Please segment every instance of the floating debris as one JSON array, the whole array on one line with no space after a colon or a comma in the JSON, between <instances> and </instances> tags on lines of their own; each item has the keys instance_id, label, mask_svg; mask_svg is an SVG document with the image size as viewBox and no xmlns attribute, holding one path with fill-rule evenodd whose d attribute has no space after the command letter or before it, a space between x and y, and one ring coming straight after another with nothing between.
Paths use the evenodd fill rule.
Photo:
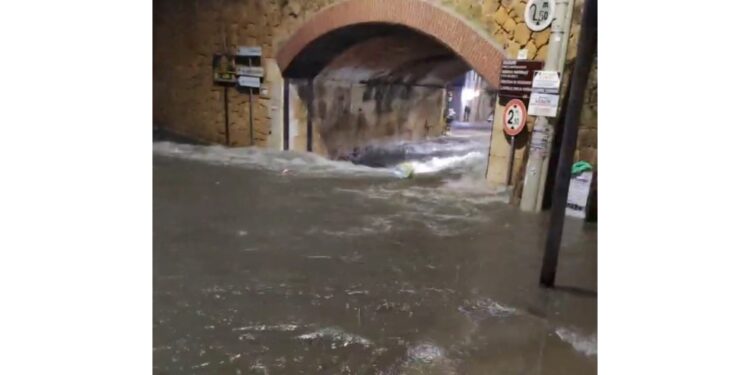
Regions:
<instances>
[{"instance_id":1,"label":"floating debris","mask_svg":"<svg viewBox=\"0 0 750 375\"><path fill-rule=\"evenodd\" d=\"M348 333L336 327L328 327L309 333L297 336L297 338L305 341L328 340L332 341L332 347L334 350L337 346L346 347L353 344L357 344L368 347L372 344L370 340L360 336Z\"/></svg>"},{"instance_id":2,"label":"floating debris","mask_svg":"<svg viewBox=\"0 0 750 375\"><path fill-rule=\"evenodd\" d=\"M295 324L254 324L249 326L237 327L233 328L232 331L254 331L258 332L269 331L285 331L285 332L298 330L299 326Z\"/></svg>"},{"instance_id":3,"label":"floating debris","mask_svg":"<svg viewBox=\"0 0 750 375\"><path fill-rule=\"evenodd\" d=\"M481 321L491 317L502 318L518 314L518 310L512 307L504 306L495 301L488 298L482 298L474 302L465 301L464 306L459 306L458 310L475 322Z\"/></svg>"},{"instance_id":4,"label":"floating debris","mask_svg":"<svg viewBox=\"0 0 750 375\"><path fill-rule=\"evenodd\" d=\"M332 257L331 256L323 255L309 255L311 256L306 256L306 258L311 259L332 259Z\"/></svg>"},{"instance_id":5,"label":"floating debris","mask_svg":"<svg viewBox=\"0 0 750 375\"><path fill-rule=\"evenodd\" d=\"M198 365L192 366L193 369L206 367L207 366L211 363L209 362L205 362L203 363L202 363Z\"/></svg>"},{"instance_id":6,"label":"floating debris","mask_svg":"<svg viewBox=\"0 0 750 375\"><path fill-rule=\"evenodd\" d=\"M410 360L425 362L431 362L439 358L443 357L443 350L439 347L433 344L427 343L423 343L409 348L408 347L407 354Z\"/></svg>"},{"instance_id":7,"label":"floating debris","mask_svg":"<svg viewBox=\"0 0 750 375\"><path fill-rule=\"evenodd\" d=\"M241 341L254 341L255 339L254 335L253 335L249 333L246 333L241 335L237 338Z\"/></svg>"}]
</instances>

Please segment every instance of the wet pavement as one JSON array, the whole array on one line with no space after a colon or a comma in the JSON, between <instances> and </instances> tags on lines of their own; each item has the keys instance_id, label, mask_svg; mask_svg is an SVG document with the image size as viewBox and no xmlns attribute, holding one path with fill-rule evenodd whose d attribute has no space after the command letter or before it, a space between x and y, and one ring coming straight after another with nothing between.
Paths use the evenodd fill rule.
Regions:
<instances>
[{"instance_id":1,"label":"wet pavement","mask_svg":"<svg viewBox=\"0 0 750 375\"><path fill-rule=\"evenodd\" d=\"M595 374L597 362L596 225L570 219L566 224L557 281L563 287L551 291L537 286L547 215L526 214L501 202L496 192L482 184L488 141L485 133L468 133L431 141L380 145L374 152L413 161L417 178L404 180L394 177L392 170L325 160L314 155L161 142L154 142L153 178L154 210L154 298L153 355L155 374Z\"/></svg>"}]
</instances>

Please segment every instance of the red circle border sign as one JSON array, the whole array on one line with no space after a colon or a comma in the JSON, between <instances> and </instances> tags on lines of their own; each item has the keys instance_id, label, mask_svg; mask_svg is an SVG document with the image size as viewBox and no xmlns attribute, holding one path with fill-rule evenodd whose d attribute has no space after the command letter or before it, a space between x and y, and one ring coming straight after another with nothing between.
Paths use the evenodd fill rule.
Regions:
<instances>
[{"instance_id":1,"label":"red circle border sign","mask_svg":"<svg viewBox=\"0 0 750 375\"><path fill-rule=\"evenodd\" d=\"M526 122L527 118L527 110L525 104L519 99L511 99L506 105L503 114L503 128L505 133L510 136L514 136L520 133L525 127ZM510 109L515 106L520 107L522 115L520 125L516 129L512 129L508 127L508 116Z\"/></svg>"}]
</instances>

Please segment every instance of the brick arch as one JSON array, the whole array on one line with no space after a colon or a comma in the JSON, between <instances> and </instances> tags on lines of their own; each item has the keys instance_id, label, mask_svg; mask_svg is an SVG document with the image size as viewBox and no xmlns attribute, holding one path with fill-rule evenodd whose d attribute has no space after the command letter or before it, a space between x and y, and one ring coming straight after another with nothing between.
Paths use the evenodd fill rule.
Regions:
<instances>
[{"instance_id":1,"label":"brick arch","mask_svg":"<svg viewBox=\"0 0 750 375\"><path fill-rule=\"evenodd\" d=\"M280 49L276 56L277 62L282 71L288 67L299 52L316 39L334 30L347 26L366 23L382 23L402 25L431 36L448 47L476 71L494 88L498 88L501 63L504 56L502 47L488 36L484 31L470 24L460 15L439 5L422 0L345 0L322 9L296 31Z\"/></svg>"}]
</instances>

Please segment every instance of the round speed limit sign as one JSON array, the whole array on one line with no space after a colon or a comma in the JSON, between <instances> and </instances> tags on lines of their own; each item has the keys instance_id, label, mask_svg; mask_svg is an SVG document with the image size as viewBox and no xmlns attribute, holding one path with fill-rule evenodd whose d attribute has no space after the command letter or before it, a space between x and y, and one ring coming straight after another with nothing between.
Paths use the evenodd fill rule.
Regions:
<instances>
[{"instance_id":1,"label":"round speed limit sign","mask_svg":"<svg viewBox=\"0 0 750 375\"><path fill-rule=\"evenodd\" d=\"M503 124L505 133L510 136L514 136L520 133L523 129L526 123L527 115L526 107L522 101L518 99L512 99L506 104L503 116Z\"/></svg>"},{"instance_id":2,"label":"round speed limit sign","mask_svg":"<svg viewBox=\"0 0 750 375\"><path fill-rule=\"evenodd\" d=\"M554 17L555 9L555 0L529 0L526 6L524 17L527 27L533 31L541 31L550 26Z\"/></svg>"}]
</instances>

